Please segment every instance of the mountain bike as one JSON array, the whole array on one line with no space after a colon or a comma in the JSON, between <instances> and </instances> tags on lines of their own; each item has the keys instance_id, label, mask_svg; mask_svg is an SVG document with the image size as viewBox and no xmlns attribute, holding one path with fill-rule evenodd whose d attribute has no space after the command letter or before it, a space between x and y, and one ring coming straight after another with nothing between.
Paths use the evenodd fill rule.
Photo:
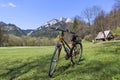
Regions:
<instances>
[{"instance_id":1,"label":"mountain bike","mask_svg":"<svg viewBox=\"0 0 120 80\"><path fill-rule=\"evenodd\" d=\"M51 59L48 73L49 78L50 76L51 78L56 70L57 65L60 58L60 55L62 48L63 47L66 54L65 57L66 60L70 59L70 64L73 65L76 63L80 62L80 61L82 57L82 50L83 52L82 48L83 49L82 45L81 40L79 40L77 39L78 35L77 35L73 32L69 30L65 30L57 28L50 28L56 31L59 31L60 32L58 42L57 43ZM70 47L66 41L64 39L64 33L66 32L72 34L72 38L71 43L72 46Z\"/></svg>"}]
</instances>

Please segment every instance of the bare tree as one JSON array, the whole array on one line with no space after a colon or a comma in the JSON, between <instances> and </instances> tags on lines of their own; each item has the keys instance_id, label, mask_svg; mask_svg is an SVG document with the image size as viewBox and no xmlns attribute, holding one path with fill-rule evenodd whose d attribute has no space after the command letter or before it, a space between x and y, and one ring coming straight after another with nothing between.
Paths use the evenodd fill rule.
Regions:
<instances>
[{"instance_id":1,"label":"bare tree","mask_svg":"<svg viewBox=\"0 0 120 80\"><path fill-rule=\"evenodd\" d=\"M115 3L113 7L114 9L119 10L120 8L120 0L115 0Z\"/></svg>"},{"instance_id":2,"label":"bare tree","mask_svg":"<svg viewBox=\"0 0 120 80\"><path fill-rule=\"evenodd\" d=\"M100 13L101 9L101 8L97 6L92 6L94 7L86 8L82 13L84 17L88 22L88 24L90 27L92 23L96 16Z\"/></svg>"},{"instance_id":3,"label":"bare tree","mask_svg":"<svg viewBox=\"0 0 120 80\"><path fill-rule=\"evenodd\" d=\"M120 0L115 0L115 5L114 3L113 9L109 15L111 15L109 16L113 18L110 20L114 20L111 22L114 22L114 26L116 29L119 25L120 27ZM112 15L114 16L111 16Z\"/></svg>"},{"instance_id":4,"label":"bare tree","mask_svg":"<svg viewBox=\"0 0 120 80\"><path fill-rule=\"evenodd\" d=\"M98 6L93 6L92 8L93 16L94 20L95 18L95 17L99 15L99 13L103 10Z\"/></svg>"},{"instance_id":5,"label":"bare tree","mask_svg":"<svg viewBox=\"0 0 120 80\"><path fill-rule=\"evenodd\" d=\"M86 19L87 19L89 27L91 24L92 12L91 8L88 8L84 10L83 14L85 18Z\"/></svg>"},{"instance_id":6,"label":"bare tree","mask_svg":"<svg viewBox=\"0 0 120 80\"><path fill-rule=\"evenodd\" d=\"M94 22L94 26L97 32L103 31L102 32L104 36L104 40L106 40L106 37L104 32L106 28L105 25L106 24L105 17L105 12L103 11L102 10L96 18L95 18Z\"/></svg>"}]
</instances>

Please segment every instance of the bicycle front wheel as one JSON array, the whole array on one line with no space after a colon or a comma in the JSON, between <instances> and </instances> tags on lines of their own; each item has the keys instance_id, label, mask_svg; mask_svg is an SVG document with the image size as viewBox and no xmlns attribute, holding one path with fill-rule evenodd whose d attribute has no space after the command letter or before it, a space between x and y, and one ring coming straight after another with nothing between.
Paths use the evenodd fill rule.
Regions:
<instances>
[{"instance_id":1,"label":"bicycle front wheel","mask_svg":"<svg viewBox=\"0 0 120 80\"><path fill-rule=\"evenodd\" d=\"M72 48L71 50L72 54L72 59L71 57L72 61L73 62L77 63L80 62L80 61L82 57L82 53L83 49L82 51L83 48L81 43L76 43Z\"/></svg>"},{"instance_id":2,"label":"bicycle front wheel","mask_svg":"<svg viewBox=\"0 0 120 80\"><path fill-rule=\"evenodd\" d=\"M60 49L59 48L55 48L55 50L52 56L49 69L48 76L51 77L52 77L56 69L56 67L58 63L60 53Z\"/></svg>"}]
</instances>

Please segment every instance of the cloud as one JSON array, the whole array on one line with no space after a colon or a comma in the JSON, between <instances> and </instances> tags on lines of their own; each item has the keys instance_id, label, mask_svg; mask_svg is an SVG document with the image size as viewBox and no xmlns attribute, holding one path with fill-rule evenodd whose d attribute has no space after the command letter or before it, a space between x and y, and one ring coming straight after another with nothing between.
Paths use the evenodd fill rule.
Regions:
<instances>
[{"instance_id":1,"label":"cloud","mask_svg":"<svg viewBox=\"0 0 120 80\"><path fill-rule=\"evenodd\" d=\"M16 5L10 2L8 3L4 4L6 3L2 3L1 2L0 7L11 7L15 8L16 6Z\"/></svg>"},{"instance_id":2,"label":"cloud","mask_svg":"<svg viewBox=\"0 0 120 80\"><path fill-rule=\"evenodd\" d=\"M7 4L11 7L16 7L16 5L10 2Z\"/></svg>"}]
</instances>

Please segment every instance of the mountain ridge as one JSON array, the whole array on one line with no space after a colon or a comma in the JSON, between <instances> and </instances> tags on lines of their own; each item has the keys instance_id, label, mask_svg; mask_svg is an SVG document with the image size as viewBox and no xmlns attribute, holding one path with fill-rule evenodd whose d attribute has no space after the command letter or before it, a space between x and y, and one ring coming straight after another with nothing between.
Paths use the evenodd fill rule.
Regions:
<instances>
[{"instance_id":1,"label":"mountain ridge","mask_svg":"<svg viewBox=\"0 0 120 80\"><path fill-rule=\"evenodd\" d=\"M56 32L51 32L51 28L50 30L51 27L57 28L61 28L65 29L66 25L69 23L73 23L73 20L70 18L63 18L63 17L59 19L53 19L44 23L44 24L40 26L36 29L25 29L27 30L22 29L14 24L8 23L8 24L4 22L0 21L0 26L1 24L4 28L6 32L7 31L8 34L12 34L18 36L26 36L41 37L49 37L53 36L56 37L58 33Z\"/></svg>"}]
</instances>

